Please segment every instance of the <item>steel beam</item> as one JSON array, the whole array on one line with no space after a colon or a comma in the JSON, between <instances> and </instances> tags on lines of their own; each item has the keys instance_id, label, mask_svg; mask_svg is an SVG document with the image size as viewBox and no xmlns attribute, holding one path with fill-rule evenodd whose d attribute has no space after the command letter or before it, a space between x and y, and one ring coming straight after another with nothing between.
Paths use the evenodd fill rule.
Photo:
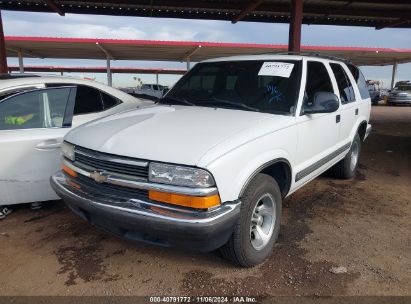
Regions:
<instances>
[{"instance_id":1,"label":"steel beam","mask_svg":"<svg viewBox=\"0 0 411 304\"><path fill-rule=\"evenodd\" d=\"M45 0L45 1L50 8L61 16L65 16L65 14L61 8L52 0Z\"/></svg>"},{"instance_id":2,"label":"steel beam","mask_svg":"<svg viewBox=\"0 0 411 304\"><path fill-rule=\"evenodd\" d=\"M110 54L112 53L108 51L101 43L97 42L96 43L96 44L100 50L102 50L104 54L111 59L115 60L114 56L112 55L114 54Z\"/></svg>"},{"instance_id":3,"label":"steel beam","mask_svg":"<svg viewBox=\"0 0 411 304\"><path fill-rule=\"evenodd\" d=\"M160 74L156 73L156 81L157 87L159 84L159 75Z\"/></svg>"},{"instance_id":4,"label":"steel beam","mask_svg":"<svg viewBox=\"0 0 411 304\"><path fill-rule=\"evenodd\" d=\"M201 45L197 45L199 46L196 46L193 50L186 54L184 58L183 57L182 61L190 61L192 56L200 49L203 47Z\"/></svg>"},{"instance_id":5,"label":"steel beam","mask_svg":"<svg viewBox=\"0 0 411 304\"><path fill-rule=\"evenodd\" d=\"M98 47L100 49L105 53L106 57L107 75L107 82L109 86L112 86L112 77L111 68L110 64L111 64L110 60L113 59L114 61L114 58L112 54L102 45L98 42L96 42L96 44Z\"/></svg>"},{"instance_id":6,"label":"steel beam","mask_svg":"<svg viewBox=\"0 0 411 304\"><path fill-rule=\"evenodd\" d=\"M107 81L109 86L112 86L112 76L111 72L110 59L111 58L107 57Z\"/></svg>"},{"instance_id":7,"label":"steel beam","mask_svg":"<svg viewBox=\"0 0 411 304\"><path fill-rule=\"evenodd\" d=\"M252 0L247 6L247 7L242 10L231 22L234 24L241 20L249 13L253 11L265 1L263 0Z\"/></svg>"},{"instance_id":8,"label":"steel beam","mask_svg":"<svg viewBox=\"0 0 411 304\"><path fill-rule=\"evenodd\" d=\"M404 24L409 23L411 22L411 19L399 19L392 22L384 24L384 25L374 27L376 28L374 29L379 30L387 28L393 28Z\"/></svg>"},{"instance_id":9,"label":"steel beam","mask_svg":"<svg viewBox=\"0 0 411 304\"><path fill-rule=\"evenodd\" d=\"M289 41L288 48L289 52L300 52L301 46L301 30L303 14L303 0L291 0L290 22L289 31Z\"/></svg>"},{"instance_id":10,"label":"steel beam","mask_svg":"<svg viewBox=\"0 0 411 304\"><path fill-rule=\"evenodd\" d=\"M41 55L33 52L30 50L22 49L20 48L6 47L6 49L15 53L16 53L18 56L19 52L29 57L36 58L44 59L44 56Z\"/></svg>"},{"instance_id":11,"label":"steel beam","mask_svg":"<svg viewBox=\"0 0 411 304\"><path fill-rule=\"evenodd\" d=\"M182 60L182 61L186 61L187 65L187 72L190 68L190 65L191 57L203 46L199 45L198 46L194 48L191 52L187 53L183 59Z\"/></svg>"},{"instance_id":12,"label":"steel beam","mask_svg":"<svg viewBox=\"0 0 411 304\"><path fill-rule=\"evenodd\" d=\"M114 56L100 43L98 42L96 42L97 47L101 50L103 51L103 52L106 56L107 57L111 59L115 60Z\"/></svg>"},{"instance_id":13,"label":"steel beam","mask_svg":"<svg viewBox=\"0 0 411 304\"><path fill-rule=\"evenodd\" d=\"M397 72L398 67L398 63L396 62L395 61L393 65L392 76L391 85L391 89L393 89L395 85L395 80Z\"/></svg>"},{"instance_id":14,"label":"steel beam","mask_svg":"<svg viewBox=\"0 0 411 304\"><path fill-rule=\"evenodd\" d=\"M0 73L7 73L8 71L7 63L7 59L5 43L5 39L4 35L2 19L1 14L1 9L0 11Z\"/></svg>"},{"instance_id":15,"label":"steel beam","mask_svg":"<svg viewBox=\"0 0 411 304\"><path fill-rule=\"evenodd\" d=\"M23 56L21 51L19 51L18 54L19 67L19 71L20 73L24 73L24 69Z\"/></svg>"}]
</instances>

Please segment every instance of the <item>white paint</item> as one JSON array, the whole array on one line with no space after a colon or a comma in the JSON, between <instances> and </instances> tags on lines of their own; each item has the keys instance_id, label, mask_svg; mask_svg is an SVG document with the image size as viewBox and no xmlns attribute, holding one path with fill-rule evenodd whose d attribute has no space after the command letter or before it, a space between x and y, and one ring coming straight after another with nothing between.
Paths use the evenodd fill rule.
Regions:
<instances>
[{"instance_id":1,"label":"white paint","mask_svg":"<svg viewBox=\"0 0 411 304\"><path fill-rule=\"evenodd\" d=\"M293 69L294 65L294 64L290 63L276 62L264 62L258 74L260 76L273 76L289 78Z\"/></svg>"}]
</instances>

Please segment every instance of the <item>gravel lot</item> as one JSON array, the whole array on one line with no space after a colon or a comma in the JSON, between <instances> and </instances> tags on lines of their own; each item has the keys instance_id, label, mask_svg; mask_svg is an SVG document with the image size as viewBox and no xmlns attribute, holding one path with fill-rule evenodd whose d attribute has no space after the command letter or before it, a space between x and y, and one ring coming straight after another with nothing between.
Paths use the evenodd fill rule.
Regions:
<instances>
[{"instance_id":1,"label":"gravel lot","mask_svg":"<svg viewBox=\"0 0 411 304\"><path fill-rule=\"evenodd\" d=\"M270 259L262 265L252 269L237 269L221 258L218 253L200 254L129 243L106 234L90 226L74 215L60 201L48 203L42 210L32 211L26 206L19 206L11 216L0 222L0 295L220 295L224 294L259 295L411 295L411 107L389 107L379 106L372 109L373 131L363 147L359 172L353 180L346 181L336 180L325 174L285 200L284 205L284 218L278 243ZM342 266L348 271L336 274L329 270Z\"/></svg>"}]
</instances>

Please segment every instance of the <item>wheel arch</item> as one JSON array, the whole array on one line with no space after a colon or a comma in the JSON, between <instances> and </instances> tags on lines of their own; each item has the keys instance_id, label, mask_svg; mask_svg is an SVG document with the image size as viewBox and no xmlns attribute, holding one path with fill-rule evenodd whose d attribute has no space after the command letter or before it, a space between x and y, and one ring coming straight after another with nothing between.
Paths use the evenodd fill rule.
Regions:
<instances>
[{"instance_id":1,"label":"wheel arch","mask_svg":"<svg viewBox=\"0 0 411 304\"><path fill-rule=\"evenodd\" d=\"M283 158L278 158L265 163L260 166L251 174L243 185L241 189L239 197L241 198L248 186L255 176L261 173L266 174L274 178L277 182L281 192L283 199L287 195L290 189L292 181L292 168L290 163L287 159Z\"/></svg>"},{"instance_id":2,"label":"wheel arch","mask_svg":"<svg viewBox=\"0 0 411 304\"><path fill-rule=\"evenodd\" d=\"M366 132L368 123L366 122L368 121L364 120L361 122L360 123L358 127L357 132L359 134L361 141L364 141L365 139Z\"/></svg>"}]
</instances>

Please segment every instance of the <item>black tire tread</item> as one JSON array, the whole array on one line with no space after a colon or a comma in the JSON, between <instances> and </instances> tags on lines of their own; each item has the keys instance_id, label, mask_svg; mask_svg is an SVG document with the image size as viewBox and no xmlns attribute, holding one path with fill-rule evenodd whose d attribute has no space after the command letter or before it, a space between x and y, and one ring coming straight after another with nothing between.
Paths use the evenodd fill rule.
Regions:
<instances>
[{"instance_id":1,"label":"black tire tread","mask_svg":"<svg viewBox=\"0 0 411 304\"><path fill-rule=\"evenodd\" d=\"M340 161L332 167L332 172L333 176L339 179L348 179L352 178L355 174L356 168L354 169L354 173L349 170L350 163L351 149L350 150L346 156ZM359 135L358 132L355 136L353 141L358 141L360 151L359 152L360 154L361 150L361 140ZM358 162L357 165L358 167Z\"/></svg>"},{"instance_id":2,"label":"black tire tread","mask_svg":"<svg viewBox=\"0 0 411 304\"><path fill-rule=\"evenodd\" d=\"M240 234L233 233L233 234L229 240L225 245L220 248L220 251L223 257L231 261L238 266L250 268L256 265L249 262L247 258L243 255L244 249L236 250L237 246L241 247L241 238ZM262 182L268 179L272 182L278 192L281 193L278 185L274 178L268 175L264 174L258 174L251 182L248 186L242 198L242 201L248 201L248 197L252 195L255 191L258 185ZM242 217L235 223L234 231L238 231L240 228ZM240 213L241 214L243 213L243 209L248 208L248 204L242 203Z\"/></svg>"}]
</instances>

